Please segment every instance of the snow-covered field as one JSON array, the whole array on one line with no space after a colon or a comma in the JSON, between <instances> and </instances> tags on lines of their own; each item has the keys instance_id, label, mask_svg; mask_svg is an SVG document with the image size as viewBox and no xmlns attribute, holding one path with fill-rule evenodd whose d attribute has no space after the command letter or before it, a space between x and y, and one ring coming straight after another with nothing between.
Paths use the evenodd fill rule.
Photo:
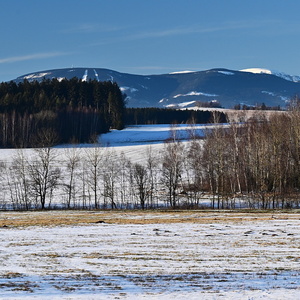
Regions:
<instances>
[{"instance_id":1,"label":"snow-covered field","mask_svg":"<svg viewBox=\"0 0 300 300\"><path fill-rule=\"evenodd\" d=\"M184 124L180 124L175 126L171 126L168 124L162 124L158 125L135 125L129 126L123 130L114 130L106 134L103 134L100 138L100 143L105 146L124 146L152 144L160 144L171 137L171 130L176 131L176 138L183 140L189 140L191 132L201 137L205 136L204 135L204 130L212 127L214 125L207 125L199 124L191 126Z\"/></svg>"},{"instance_id":2,"label":"snow-covered field","mask_svg":"<svg viewBox=\"0 0 300 300\"><path fill-rule=\"evenodd\" d=\"M135 212L79 212L84 215L83 223L63 225L63 221L77 212L5 212L0 215L1 226L0 255L0 299L236 299L300 299L300 251L300 214L250 214L215 212ZM18 220L38 220L42 217L47 218L47 213L49 218L61 218L62 224L27 226Z\"/></svg>"},{"instance_id":3,"label":"snow-covered field","mask_svg":"<svg viewBox=\"0 0 300 300\"><path fill-rule=\"evenodd\" d=\"M60 158L63 158L65 150L73 147L77 148L84 153L87 148L95 147L106 147L113 148L118 154L122 152L130 159L134 161L139 161L145 158L145 155L149 146L156 152L162 149L164 141L171 137L171 128L176 131L176 137L181 140L184 141L188 140L192 130L193 133L203 137L205 128L209 128L213 125L206 125L200 124L193 126L183 124L172 127L168 124L162 124L160 125L135 125L129 126L122 130L113 130L108 133L99 136L99 144L82 144L74 146L74 145L60 145L55 147ZM16 153L17 149L0 149L0 160L5 161L10 161ZM31 156L34 150L30 149L23 149L23 150L27 156Z\"/></svg>"},{"instance_id":4,"label":"snow-covered field","mask_svg":"<svg viewBox=\"0 0 300 300\"><path fill-rule=\"evenodd\" d=\"M83 157L87 149L93 147L107 147L113 149L118 154L122 153L133 162L141 162L145 161L147 152L150 146L154 154L160 153L164 145L164 142L171 137L171 129L176 131L176 138L184 142L188 140L191 134L197 135L203 137L205 129L210 129L213 125L208 125L198 124L193 126L182 124L171 127L169 124L161 124L159 125L135 125L129 126L123 130L113 130L106 134L99 135L99 144L82 144L74 146L82 153ZM18 150L14 149L0 149L0 161L7 162L13 160ZM54 148L56 148L58 160L63 160L67 150L75 145L60 145ZM34 154L32 149L24 149L23 151L28 158Z\"/></svg>"},{"instance_id":5,"label":"snow-covered field","mask_svg":"<svg viewBox=\"0 0 300 300\"><path fill-rule=\"evenodd\" d=\"M300 213L248 214L211 211L201 212L190 211L184 212L148 212L122 211L111 212L91 211L50 211L48 212L0 212L0 299L182 299L300 299ZM169 126L134 126L122 131L114 131L101 137L102 143L114 148L117 153L123 152L132 161L144 161L150 142L153 151L159 153L163 146L163 141L170 136ZM0 150L1 160L6 161L12 160L16 150ZM177 128L184 141L189 136L183 125ZM68 146L56 148L61 160ZM92 145L81 145L83 153ZM199 125L196 129L201 133L203 126ZM24 151L30 156L33 150Z\"/></svg>"}]
</instances>

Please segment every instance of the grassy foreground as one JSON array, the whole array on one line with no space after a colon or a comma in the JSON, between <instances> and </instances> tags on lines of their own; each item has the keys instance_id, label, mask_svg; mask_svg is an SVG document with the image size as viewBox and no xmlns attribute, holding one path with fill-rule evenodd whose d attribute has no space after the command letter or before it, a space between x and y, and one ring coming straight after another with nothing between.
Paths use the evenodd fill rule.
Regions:
<instances>
[{"instance_id":1,"label":"grassy foreground","mask_svg":"<svg viewBox=\"0 0 300 300\"><path fill-rule=\"evenodd\" d=\"M80 211L56 210L54 211L37 211L15 212L0 212L0 227L41 226L81 225L101 223L114 224L159 224L182 223L195 223L199 224L222 223L230 223L249 222L275 219L282 220L300 220L300 211L221 211L183 211L179 210L173 211L159 211L155 210L139 211Z\"/></svg>"}]
</instances>

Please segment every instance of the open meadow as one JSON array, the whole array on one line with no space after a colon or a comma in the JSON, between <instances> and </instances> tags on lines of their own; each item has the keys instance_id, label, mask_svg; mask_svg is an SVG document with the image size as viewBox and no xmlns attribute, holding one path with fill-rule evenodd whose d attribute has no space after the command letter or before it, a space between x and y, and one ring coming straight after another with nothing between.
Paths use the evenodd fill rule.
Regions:
<instances>
[{"instance_id":1,"label":"open meadow","mask_svg":"<svg viewBox=\"0 0 300 300\"><path fill-rule=\"evenodd\" d=\"M0 245L0 287L2 299L241 299L298 299L300 295L300 272L299 267L300 249L300 212L272 212L268 213L258 212L192 211L39 211L34 212L1 212L0 217L1 240Z\"/></svg>"}]
</instances>

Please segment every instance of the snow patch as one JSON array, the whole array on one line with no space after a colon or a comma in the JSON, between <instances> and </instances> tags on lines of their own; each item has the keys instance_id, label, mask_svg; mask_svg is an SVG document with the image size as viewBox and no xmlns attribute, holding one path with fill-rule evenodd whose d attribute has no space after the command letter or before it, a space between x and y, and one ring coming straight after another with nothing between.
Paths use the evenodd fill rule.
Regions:
<instances>
[{"instance_id":1,"label":"snow patch","mask_svg":"<svg viewBox=\"0 0 300 300\"><path fill-rule=\"evenodd\" d=\"M236 75L232 72L226 71L219 71L217 72L225 75Z\"/></svg>"},{"instance_id":2,"label":"snow patch","mask_svg":"<svg viewBox=\"0 0 300 300\"><path fill-rule=\"evenodd\" d=\"M182 74L191 73L195 73L195 71L186 70L184 71L180 71L168 73L171 74Z\"/></svg>"},{"instance_id":3,"label":"snow patch","mask_svg":"<svg viewBox=\"0 0 300 300\"><path fill-rule=\"evenodd\" d=\"M129 92L133 93L138 91L138 89L130 87L123 86L125 87L120 87L120 90L123 92L129 91Z\"/></svg>"},{"instance_id":4,"label":"snow patch","mask_svg":"<svg viewBox=\"0 0 300 300\"><path fill-rule=\"evenodd\" d=\"M218 96L219 95L206 93L193 91L191 92L190 92L186 94L178 94L172 97L175 98L181 97L192 96L199 96L214 97Z\"/></svg>"},{"instance_id":5,"label":"snow patch","mask_svg":"<svg viewBox=\"0 0 300 300\"><path fill-rule=\"evenodd\" d=\"M267 91L263 91L260 93L267 94L272 96L276 96L275 93Z\"/></svg>"},{"instance_id":6,"label":"snow patch","mask_svg":"<svg viewBox=\"0 0 300 300\"><path fill-rule=\"evenodd\" d=\"M262 91L261 93L269 95L274 97L278 97L282 100L284 101L288 101L291 99L288 97L284 96L275 94L275 93L267 91Z\"/></svg>"},{"instance_id":7,"label":"snow patch","mask_svg":"<svg viewBox=\"0 0 300 300\"><path fill-rule=\"evenodd\" d=\"M88 75L88 70L86 69L84 74L82 78L82 81L87 81Z\"/></svg>"},{"instance_id":8,"label":"snow patch","mask_svg":"<svg viewBox=\"0 0 300 300\"><path fill-rule=\"evenodd\" d=\"M192 101L188 102L184 102L177 105L181 108L183 108L189 106L195 103L197 101Z\"/></svg>"},{"instance_id":9,"label":"snow patch","mask_svg":"<svg viewBox=\"0 0 300 300\"><path fill-rule=\"evenodd\" d=\"M36 73L25 76L23 78L28 80L32 79L36 79L44 77L47 75L49 75L52 73L50 72L46 72L42 73Z\"/></svg>"},{"instance_id":10,"label":"snow patch","mask_svg":"<svg viewBox=\"0 0 300 300\"><path fill-rule=\"evenodd\" d=\"M257 74L272 74L271 70L260 68L250 68L248 69L243 69L239 71L243 72L247 72Z\"/></svg>"},{"instance_id":11,"label":"snow patch","mask_svg":"<svg viewBox=\"0 0 300 300\"><path fill-rule=\"evenodd\" d=\"M296 82L300 82L300 76L293 75L289 75L283 72L276 71L272 71L272 74L279 77L289 81Z\"/></svg>"},{"instance_id":12,"label":"snow patch","mask_svg":"<svg viewBox=\"0 0 300 300\"><path fill-rule=\"evenodd\" d=\"M98 75L97 71L95 69L93 70L97 81L99 82L100 81Z\"/></svg>"}]
</instances>

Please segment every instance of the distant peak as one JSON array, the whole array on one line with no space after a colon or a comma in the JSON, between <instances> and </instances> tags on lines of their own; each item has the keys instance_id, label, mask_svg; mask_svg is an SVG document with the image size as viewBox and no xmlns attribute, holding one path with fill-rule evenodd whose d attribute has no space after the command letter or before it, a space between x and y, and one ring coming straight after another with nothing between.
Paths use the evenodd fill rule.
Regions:
<instances>
[{"instance_id":1,"label":"distant peak","mask_svg":"<svg viewBox=\"0 0 300 300\"><path fill-rule=\"evenodd\" d=\"M239 70L242 72L246 72L258 74L267 74L276 76L289 81L296 82L300 82L300 76L294 75L289 75L283 72L261 68L251 68L247 69Z\"/></svg>"}]
</instances>

